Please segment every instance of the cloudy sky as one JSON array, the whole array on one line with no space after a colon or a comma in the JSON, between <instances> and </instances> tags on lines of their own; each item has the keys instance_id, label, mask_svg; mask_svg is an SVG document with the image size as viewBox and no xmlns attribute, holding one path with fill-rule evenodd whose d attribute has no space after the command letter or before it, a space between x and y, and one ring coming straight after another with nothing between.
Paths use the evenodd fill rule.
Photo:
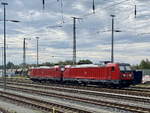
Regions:
<instances>
[{"instance_id":1,"label":"cloudy sky","mask_svg":"<svg viewBox=\"0 0 150 113\"><path fill-rule=\"evenodd\" d=\"M55 62L67 60L72 60L72 46L73 38L72 34L73 30L73 21L72 17L76 17L83 18L76 21L77 31L77 61L81 59L89 59L95 62L110 60L111 52L111 19L110 15L112 14L116 15L114 25L116 30L120 30L123 32L115 32L114 37L115 38L114 43L115 43L114 52L115 62L127 62L133 64L137 64L143 59L150 58L150 11L150 0L95 0L95 14L93 14L92 5L92 0L45 0L45 8L43 11L42 0L0 0L2 2L7 2L9 6L6 6L6 16L7 20L17 20L21 21L18 23L14 23L7 21L7 61L10 61L16 64L19 64L23 62L23 38L26 38L26 59L27 63L36 63L36 37L40 37L39 42L39 51L40 63L47 62ZM0 64L2 64L3 28L3 7L1 4L0 9L0 45L1 49L0 56ZM137 14L135 19L135 4L137 7Z\"/></svg>"}]
</instances>

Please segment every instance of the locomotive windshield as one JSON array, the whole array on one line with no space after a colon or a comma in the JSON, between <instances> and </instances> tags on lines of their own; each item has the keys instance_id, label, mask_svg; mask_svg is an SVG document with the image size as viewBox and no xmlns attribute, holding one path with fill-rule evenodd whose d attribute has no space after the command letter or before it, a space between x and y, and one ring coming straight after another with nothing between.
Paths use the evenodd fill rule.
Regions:
<instances>
[{"instance_id":1,"label":"locomotive windshield","mask_svg":"<svg viewBox=\"0 0 150 113\"><path fill-rule=\"evenodd\" d=\"M125 72L132 71L132 70L130 66L131 65L121 65L119 66L120 70L121 71Z\"/></svg>"}]
</instances>

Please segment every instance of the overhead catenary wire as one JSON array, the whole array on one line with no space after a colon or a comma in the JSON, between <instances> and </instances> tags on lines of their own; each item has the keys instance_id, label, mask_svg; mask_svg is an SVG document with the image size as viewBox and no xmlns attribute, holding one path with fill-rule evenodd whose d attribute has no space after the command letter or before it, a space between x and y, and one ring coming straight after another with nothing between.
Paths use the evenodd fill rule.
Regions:
<instances>
[{"instance_id":1,"label":"overhead catenary wire","mask_svg":"<svg viewBox=\"0 0 150 113\"><path fill-rule=\"evenodd\" d=\"M135 12L133 13L133 11L131 12L131 14L135 15L135 18L137 14L137 9L135 8L135 10L134 10ZM71 22L71 18L70 21L69 20L64 20L64 18L61 19L64 21L63 23L68 23ZM130 18L130 16L127 15L128 17L122 20L125 20ZM92 13L91 15L93 15ZM60 24L62 24L61 22ZM38 32L37 30L36 32ZM83 18L86 19L86 18ZM109 9L109 7L108 8ZM62 16L63 17L63 15ZM44 1L44 0L43 0ZM58 1L59 1L59 0ZM45 4L45 3L44 3ZM119 4L118 5L119 5ZM63 5L62 5L63 6ZM117 6L117 5L116 5ZM96 10L96 9L95 9ZM93 10L94 11L94 10ZM136 10L136 11L135 11ZM97 12L96 13L97 13ZM62 13L63 14L63 13ZM133 21L134 21L134 20Z\"/></svg>"},{"instance_id":2,"label":"overhead catenary wire","mask_svg":"<svg viewBox=\"0 0 150 113\"><path fill-rule=\"evenodd\" d=\"M57 0L57 2L60 2L60 8L61 8L61 20L63 21L61 23L59 23L59 26L61 24L61 25L65 23L71 22L71 20L70 21L66 21L64 20L64 9L63 9L63 0ZM81 16L80 17L85 19L87 17L92 15L95 14L96 11L96 8L95 8L95 0L93 0L92 7L93 8L93 12L88 13ZM120 2L117 2L116 3L106 7L104 7L102 9L107 9L107 8L110 9L112 7L121 4L130 0L124 0ZM45 8L45 0L43 0L43 10ZM53 26L57 26L58 24L55 25ZM84 17L85 17L85 18Z\"/></svg>"},{"instance_id":3,"label":"overhead catenary wire","mask_svg":"<svg viewBox=\"0 0 150 113\"><path fill-rule=\"evenodd\" d=\"M137 19L138 19L137 16L137 6L135 0L133 0L132 4L133 2L132 6L133 4L133 11L131 11L128 15L127 13L127 17L124 18L123 21L121 19L121 23L118 25L125 25L126 22L128 22L129 25L129 22L132 23L130 22L135 22L133 23L134 25L134 31L128 30L130 32L134 32L136 36L145 35L149 34L149 32L137 33L137 22L139 22ZM132 14L133 16L131 21L130 21L126 21L131 17ZM147 25L148 23L150 21L147 21ZM134 13L133 14L133 12L134 12ZM146 23L146 20L145 21ZM140 23L138 23L138 24L139 24ZM129 29L129 28L128 27L128 29Z\"/></svg>"},{"instance_id":4,"label":"overhead catenary wire","mask_svg":"<svg viewBox=\"0 0 150 113\"><path fill-rule=\"evenodd\" d=\"M52 26L60 26L66 23L68 23L72 21L73 20L67 21L65 21L63 15L63 0L58 0L56 1L61 3L60 7L61 6L62 20L62 22L58 24ZM103 8L103 9L112 8L110 7L115 6L123 3L128 1L130 0L124 0L122 1L109 6ZM92 13L89 13L89 14L81 16L84 17L90 16L94 14ZM93 12L97 9L95 9L95 4L94 0L93 1ZM45 3L45 1L43 0L43 6ZM87 18L83 18L85 19Z\"/></svg>"},{"instance_id":5,"label":"overhead catenary wire","mask_svg":"<svg viewBox=\"0 0 150 113\"><path fill-rule=\"evenodd\" d=\"M109 9L113 7L121 4L127 2L131 0L124 0L120 2L115 2L114 4L104 7L100 8L103 9ZM95 5L95 1L93 1L93 11L94 12L90 12L81 16L82 18L90 16L94 14L96 13L92 13L95 12L99 13L100 12L96 10Z\"/></svg>"},{"instance_id":6,"label":"overhead catenary wire","mask_svg":"<svg viewBox=\"0 0 150 113\"><path fill-rule=\"evenodd\" d=\"M57 2L60 2L60 6L61 6L61 14L62 14L62 23L59 24L56 24L56 25L61 25L65 23L68 23L71 22L71 20L70 21L66 21L64 20L64 16L63 16L63 0L57 0ZM124 0L119 2L114 2L114 4L102 8L102 9L107 9L107 8L109 9L113 7L124 3L130 1L130 0ZM93 0L93 13L88 13L88 14L81 16L82 18L86 19L87 16L90 16L94 14L95 11L97 10L95 9L95 1ZM136 17L136 14L137 14L136 8L135 8L135 12L134 13ZM126 18L124 20L128 19L128 18L130 18L130 15ZM45 2L42 2L45 3ZM44 0L43 1L44 1ZM85 17L85 18L84 18Z\"/></svg>"},{"instance_id":7,"label":"overhead catenary wire","mask_svg":"<svg viewBox=\"0 0 150 113\"><path fill-rule=\"evenodd\" d=\"M61 7L61 16L62 16L62 19L61 20L63 21L60 23L59 24L56 24L56 27L57 25L61 25L65 23L71 22L71 20L70 21L66 21L64 20L64 14L63 14L64 12L63 12L63 0L57 0L57 2L60 2L60 7ZM116 6L121 4L130 1L130 0L123 0L124 1L116 2L113 4L109 6L103 7L102 9L107 9L107 8L110 9L111 7ZM79 16L83 18L86 19L86 17L90 16L92 15L95 14L96 8L95 8L95 1L93 0L93 4L92 7L93 7L93 12L87 14L84 14L83 16ZM43 7L44 7L45 1L43 0ZM135 15L136 15L136 12L138 12L135 10ZM84 17L85 17L85 18Z\"/></svg>"},{"instance_id":8,"label":"overhead catenary wire","mask_svg":"<svg viewBox=\"0 0 150 113\"><path fill-rule=\"evenodd\" d=\"M63 0L57 0L57 2L61 2L60 3L61 15L62 23L64 23L64 13L63 4Z\"/></svg>"},{"instance_id":9,"label":"overhead catenary wire","mask_svg":"<svg viewBox=\"0 0 150 113\"><path fill-rule=\"evenodd\" d=\"M64 24L64 23L68 23L72 21L70 20L71 21L66 21L64 20L63 11L63 0L57 0L57 2L60 2L61 11L62 17L62 22L58 24L56 24L56 26L60 25L60 26ZM122 0L124 1L116 2L114 4L101 8L104 9L111 8L111 7L119 5L128 1L131 1L129 0ZM93 13L90 13L86 15L82 16L82 18L84 17L90 16L94 14L96 9L95 8L95 1L93 0ZM45 1L45 0L43 0L43 7L44 9ZM128 19L130 16L127 17L127 18ZM84 18L84 20L85 19L87 18ZM53 26L55 26L54 24Z\"/></svg>"}]
</instances>

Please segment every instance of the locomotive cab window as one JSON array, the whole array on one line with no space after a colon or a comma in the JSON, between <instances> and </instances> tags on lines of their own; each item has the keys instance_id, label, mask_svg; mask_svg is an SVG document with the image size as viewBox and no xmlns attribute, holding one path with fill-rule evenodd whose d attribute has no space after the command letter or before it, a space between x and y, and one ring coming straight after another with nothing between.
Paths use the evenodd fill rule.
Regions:
<instances>
[{"instance_id":1,"label":"locomotive cab window","mask_svg":"<svg viewBox=\"0 0 150 113\"><path fill-rule=\"evenodd\" d=\"M124 72L128 72L133 70L131 68L130 65L121 65L119 66L120 70L120 71Z\"/></svg>"},{"instance_id":2,"label":"locomotive cab window","mask_svg":"<svg viewBox=\"0 0 150 113\"><path fill-rule=\"evenodd\" d=\"M125 66L125 67L127 71L131 71L132 70L130 66Z\"/></svg>"},{"instance_id":3,"label":"locomotive cab window","mask_svg":"<svg viewBox=\"0 0 150 113\"><path fill-rule=\"evenodd\" d=\"M111 71L114 72L115 71L115 67L111 67Z\"/></svg>"}]
</instances>

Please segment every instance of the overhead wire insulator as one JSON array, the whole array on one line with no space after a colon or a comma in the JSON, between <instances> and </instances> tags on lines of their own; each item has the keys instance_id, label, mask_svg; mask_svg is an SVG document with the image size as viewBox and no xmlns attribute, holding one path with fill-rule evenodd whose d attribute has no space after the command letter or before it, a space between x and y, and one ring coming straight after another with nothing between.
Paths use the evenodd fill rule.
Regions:
<instances>
[{"instance_id":1,"label":"overhead wire insulator","mask_svg":"<svg viewBox=\"0 0 150 113\"><path fill-rule=\"evenodd\" d=\"M61 7L62 19L62 23L64 23L64 15L63 12L64 14L63 9L63 0L61 0Z\"/></svg>"},{"instance_id":2,"label":"overhead wire insulator","mask_svg":"<svg viewBox=\"0 0 150 113\"><path fill-rule=\"evenodd\" d=\"M136 18L137 13L136 4L135 7L135 12L134 10L135 18Z\"/></svg>"},{"instance_id":3,"label":"overhead wire insulator","mask_svg":"<svg viewBox=\"0 0 150 113\"><path fill-rule=\"evenodd\" d=\"M45 8L45 0L43 0L42 4L43 2L43 11Z\"/></svg>"},{"instance_id":4,"label":"overhead wire insulator","mask_svg":"<svg viewBox=\"0 0 150 113\"><path fill-rule=\"evenodd\" d=\"M93 0L93 12L95 15L95 0Z\"/></svg>"},{"instance_id":5,"label":"overhead wire insulator","mask_svg":"<svg viewBox=\"0 0 150 113\"><path fill-rule=\"evenodd\" d=\"M62 23L64 23L64 17L63 14L64 16L63 12L64 14L63 9L63 0L57 0L57 2L60 2L60 6L62 18Z\"/></svg>"}]
</instances>

